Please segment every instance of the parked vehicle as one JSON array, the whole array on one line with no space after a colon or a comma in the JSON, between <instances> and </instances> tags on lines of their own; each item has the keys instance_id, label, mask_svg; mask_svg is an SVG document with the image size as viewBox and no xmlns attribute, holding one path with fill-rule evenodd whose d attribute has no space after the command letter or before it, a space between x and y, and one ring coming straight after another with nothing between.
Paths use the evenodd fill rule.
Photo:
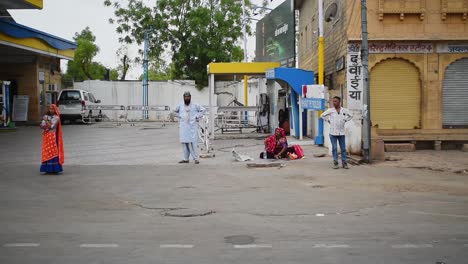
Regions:
<instances>
[{"instance_id":1,"label":"parked vehicle","mask_svg":"<svg viewBox=\"0 0 468 264\"><path fill-rule=\"evenodd\" d=\"M96 99L93 94L84 90L72 89L61 90L57 104L59 108L61 116L60 116L62 121L67 120L74 121L78 119L84 122L89 122L93 119L99 122L102 118L102 114L101 110L97 111L90 110L86 109L86 106L90 106L97 105L101 103L101 101Z\"/></svg>"}]
</instances>

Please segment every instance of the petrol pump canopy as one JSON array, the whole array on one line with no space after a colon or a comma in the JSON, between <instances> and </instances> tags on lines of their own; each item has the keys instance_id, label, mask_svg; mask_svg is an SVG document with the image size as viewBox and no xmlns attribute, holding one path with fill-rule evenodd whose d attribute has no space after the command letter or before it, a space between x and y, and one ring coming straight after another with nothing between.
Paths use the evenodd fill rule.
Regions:
<instances>
[{"instance_id":1,"label":"petrol pump canopy","mask_svg":"<svg viewBox=\"0 0 468 264\"><path fill-rule=\"evenodd\" d=\"M73 60L74 56L74 51L77 46L74 42L70 41L64 39L20 24L3 19L0 19L0 44L7 46L21 49L64 59Z\"/></svg>"},{"instance_id":2,"label":"petrol pump canopy","mask_svg":"<svg viewBox=\"0 0 468 264\"><path fill-rule=\"evenodd\" d=\"M1 0L0 5L0 9L42 9L43 7L43 0Z\"/></svg>"}]
</instances>

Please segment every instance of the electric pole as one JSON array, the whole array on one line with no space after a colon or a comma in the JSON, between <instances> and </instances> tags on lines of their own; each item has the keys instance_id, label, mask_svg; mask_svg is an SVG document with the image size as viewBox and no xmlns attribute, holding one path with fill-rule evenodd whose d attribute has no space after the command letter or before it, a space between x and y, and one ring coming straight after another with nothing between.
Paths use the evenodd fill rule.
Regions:
<instances>
[{"instance_id":1,"label":"electric pole","mask_svg":"<svg viewBox=\"0 0 468 264\"><path fill-rule=\"evenodd\" d=\"M363 76L363 94L364 92L363 101L363 130L362 134L363 138L363 149L364 159L369 163L371 163L371 123L370 100L369 71L369 58L368 41L368 37L367 4L367 0L361 0L362 38L361 53L361 57Z\"/></svg>"},{"instance_id":2,"label":"electric pole","mask_svg":"<svg viewBox=\"0 0 468 264\"><path fill-rule=\"evenodd\" d=\"M144 47L143 68L143 95L142 102L143 108L142 115L143 113L142 119L147 121L148 117L148 48L149 36L149 32L153 30L151 26L149 30L145 30L144 37Z\"/></svg>"}]
</instances>

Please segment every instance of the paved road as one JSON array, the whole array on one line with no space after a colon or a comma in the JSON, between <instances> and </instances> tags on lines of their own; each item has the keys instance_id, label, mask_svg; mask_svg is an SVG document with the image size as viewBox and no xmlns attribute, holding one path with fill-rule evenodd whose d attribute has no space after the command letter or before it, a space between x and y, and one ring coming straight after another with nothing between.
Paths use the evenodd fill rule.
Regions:
<instances>
[{"instance_id":1,"label":"paved road","mask_svg":"<svg viewBox=\"0 0 468 264\"><path fill-rule=\"evenodd\" d=\"M0 263L254 263L468 263L468 187L466 175L439 173L421 170L363 166L353 167L350 171L330 170L330 161L326 158L289 162L281 169L247 169L244 164L232 162L229 152L217 151L216 159L204 160L200 166L174 164L179 156L176 128L157 129L125 128L99 128L83 126L66 126L67 162L64 175L57 176L39 176L36 159L40 153L37 132L34 128L22 128L17 134L0 134L0 143L4 147L0 155ZM254 155L262 147L254 140L217 142L216 148L229 149L236 144L242 153ZM318 152L323 150L307 147L306 152Z\"/></svg>"}]
</instances>

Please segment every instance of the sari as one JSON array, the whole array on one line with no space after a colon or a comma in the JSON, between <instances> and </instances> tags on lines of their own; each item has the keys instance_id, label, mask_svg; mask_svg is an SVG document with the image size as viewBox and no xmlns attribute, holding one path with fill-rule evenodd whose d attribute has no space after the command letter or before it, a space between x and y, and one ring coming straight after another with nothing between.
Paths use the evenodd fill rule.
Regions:
<instances>
[{"instance_id":1,"label":"sari","mask_svg":"<svg viewBox=\"0 0 468 264\"><path fill-rule=\"evenodd\" d=\"M267 154L267 158L274 158L274 156L280 153L283 148L285 148L289 151L285 130L282 128L276 128L274 134L268 137L265 141L265 145ZM276 132L278 132L279 130L280 136L278 139L276 136ZM283 153L282 157L284 157L287 155L287 151Z\"/></svg>"},{"instance_id":2,"label":"sari","mask_svg":"<svg viewBox=\"0 0 468 264\"><path fill-rule=\"evenodd\" d=\"M64 164L64 153L62 133L62 128L60 118L60 114L59 110L57 106L53 104L52 106L55 111L55 115L51 117L50 123L40 126L43 130L42 155L42 163L40 169L40 173L58 173L63 171L62 165Z\"/></svg>"}]
</instances>

